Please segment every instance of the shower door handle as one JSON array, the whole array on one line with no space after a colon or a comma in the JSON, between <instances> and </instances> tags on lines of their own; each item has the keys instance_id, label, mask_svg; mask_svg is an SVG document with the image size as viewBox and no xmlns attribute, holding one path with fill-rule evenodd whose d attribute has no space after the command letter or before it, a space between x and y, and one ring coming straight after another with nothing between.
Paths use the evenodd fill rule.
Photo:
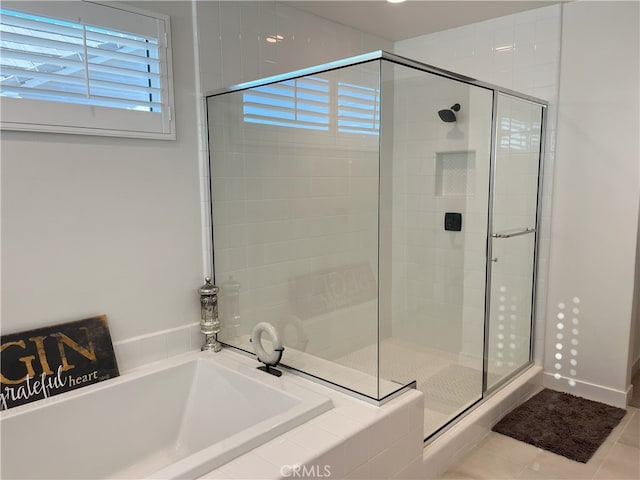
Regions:
<instances>
[{"instance_id":1,"label":"shower door handle","mask_svg":"<svg viewBox=\"0 0 640 480\"><path fill-rule=\"evenodd\" d=\"M510 238L514 237L528 234L537 232L535 228L525 228L525 229L513 231L508 231L491 234L493 238Z\"/></svg>"}]
</instances>

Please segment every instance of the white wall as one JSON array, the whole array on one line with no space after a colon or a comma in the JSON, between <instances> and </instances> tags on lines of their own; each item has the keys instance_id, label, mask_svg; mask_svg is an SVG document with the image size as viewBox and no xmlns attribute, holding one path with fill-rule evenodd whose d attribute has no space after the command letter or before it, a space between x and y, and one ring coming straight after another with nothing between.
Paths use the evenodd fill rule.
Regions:
<instances>
[{"instance_id":1,"label":"white wall","mask_svg":"<svg viewBox=\"0 0 640 480\"><path fill-rule=\"evenodd\" d=\"M635 281L635 286L634 301L632 313L632 330L633 334L631 335L633 348L630 350L631 356L629 361L631 368L629 372L629 376L628 381L630 381L640 368L640 279L640 217L639 215L636 254Z\"/></svg>"},{"instance_id":2,"label":"white wall","mask_svg":"<svg viewBox=\"0 0 640 480\"><path fill-rule=\"evenodd\" d=\"M177 141L144 140L72 135L2 131L2 334L9 333L103 313L107 314L114 343L199 321L199 306L196 288L202 283L199 196L196 101L194 75L191 9L187 2L141 2L138 6L171 15ZM132 350L125 346L117 350L121 368L133 365L135 356L148 360L191 348L188 330L180 330Z\"/></svg>"},{"instance_id":3,"label":"white wall","mask_svg":"<svg viewBox=\"0 0 640 480\"><path fill-rule=\"evenodd\" d=\"M630 340L638 231L639 163L638 133L639 129L639 4L635 2L574 2L563 5L563 20L560 95L552 225L551 258L549 276L548 319L545 366L547 385L623 406L626 402ZM555 316L562 310L567 313L574 307L574 298L579 299L578 312L565 316L562 361L554 360L557 328ZM557 371L555 363L560 365L561 380L555 381L551 375ZM566 305L565 310L558 307L562 303Z\"/></svg>"}]
</instances>

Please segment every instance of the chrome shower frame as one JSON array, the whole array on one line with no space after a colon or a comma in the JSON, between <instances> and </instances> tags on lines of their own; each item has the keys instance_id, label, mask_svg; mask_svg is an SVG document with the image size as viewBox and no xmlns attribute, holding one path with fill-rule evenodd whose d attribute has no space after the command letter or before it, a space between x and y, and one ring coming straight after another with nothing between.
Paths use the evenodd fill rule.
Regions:
<instances>
[{"instance_id":1,"label":"chrome shower frame","mask_svg":"<svg viewBox=\"0 0 640 480\"><path fill-rule=\"evenodd\" d=\"M493 93L489 177L488 222L487 227L485 295L484 321L482 393L481 397L459 414L430 435L425 441L431 441L446 429L487 399L489 395L496 391L534 363L536 303L542 195L548 101L487 82L384 51L380 50L372 52L257 80L226 87L205 93L205 100L211 97L244 90L374 61L382 60L488 90ZM488 390L487 377L489 339L488 338L492 268L493 206L497 149L497 108L499 95L505 95L532 103L541 107L541 124L535 231L531 232L534 236L533 282L532 288L529 357L529 362L502 379ZM408 388L415 387L415 382L404 386L384 398L374 398L345 388L310 374L285 366L288 369L369 402L380 405L400 394ZM213 250L211 271L214 272L215 259ZM231 345L223 344L242 352L244 351ZM211 237L213 243L213 231Z\"/></svg>"}]
</instances>

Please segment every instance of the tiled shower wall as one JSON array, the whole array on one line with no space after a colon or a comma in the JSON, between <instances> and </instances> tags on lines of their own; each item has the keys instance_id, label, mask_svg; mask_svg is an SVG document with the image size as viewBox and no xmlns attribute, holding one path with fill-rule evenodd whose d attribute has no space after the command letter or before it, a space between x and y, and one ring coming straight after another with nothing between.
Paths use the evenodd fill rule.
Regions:
<instances>
[{"instance_id":1,"label":"tiled shower wall","mask_svg":"<svg viewBox=\"0 0 640 480\"><path fill-rule=\"evenodd\" d=\"M560 50L561 6L555 5L401 41L395 43L395 53L523 93L547 100L549 104L547 122L541 216L538 276L537 281L538 290L536 307L535 358L541 360L544 347L544 332L549 251L552 177L555 154L555 137Z\"/></svg>"},{"instance_id":2,"label":"tiled shower wall","mask_svg":"<svg viewBox=\"0 0 640 480\"><path fill-rule=\"evenodd\" d=\"M492 96L489 91L403 67L395 67L394 90L393 207L393 336L453 354L464 352L477 359L482 357L482 336L484 312L485 261ZM456 103L462 105L455 123L445 123L439 119L438 110L447 108ZM445 212L461 213L462 231L444 230Z\"/></svg>"},{"instance_id":3,"label":"tiled shower wall","mask_svg":"<svg viewBox=\"0 0 640 480\"><path fill-rule=\"evenodd\" d=\"M196 45L199 58L200 90L205 93L233 85L293 71L381 49L392 50L393 42L326 20L276 1L199 1L194 4L194 16L197 22ZM202 137L200 142L202 195L202 210L204 255L204 271L209 272L211 263L210 252L209 186L208 157L205 117L200 115Z\"/></svg>"},{"instance_id":4,"label":"tiled shower wall","mask_svg":"<svg viewBox=\"0 0 640 480\"><path fill-rule=\"evenodd\" d=\"M277 326L287 348L285 363L326 378L326 374L301 363L306 357L295 357L295 349L328 360L375 342L377 334L377 211L378 163L377 136L337 133L335 122L329 132L247 123L243 117L243 96L241 92L211 100L210 121L215 123L209 138L213 161L213 206L216 282L222 286L221 303L222 321L227 327L233 324L227 317L225 283L231 277L240 283L240 319L222 333L224 342L252 350L247 338L256 322L267 321ZM391 49L392 43L319 18L277 2L198 2L198 11L201 81L204 92L382 49ZM334 96L338 82L377 87L378 67L371 64L372 74L365 67L318 77L328 80ZM208 191L207 167L203 164L203 190ZM203 197L203 212L208 213L208 198ZM372 385L371 395L376 395L376 385ZM203 160L207 152L203 142Z\"/></svg>"},{"instance_id":5,"label":"tiled shower wall","mask_svg":"<svg viewBox=\"0 0 640 480\"><path fill-rule=\"evenodd\" d=\"M300 128L250 123L243 116L244 92L240 91L209 99L209 117L212 128L210 135L216 282L222 287L221 302L225 342L252 350L246 341L254 325L262 321L273 323L283 337L284 345L327 359L332 359L375 342L377 336L378 182L378 137L374 135L342 133L333 121L329 131L316 131ZM377 87L378 67L373 63L315 75L316 79L327 80L333 89L340 81ZM229 276L240 283L240 317L233 331L228 313L228 299L225 289Z\"/></svg>"},{"instance_id":6,"label":"tiled shower wall","mask_svg":"<svg viewBox=\"0 0 640 480\"><path fill-rule=\"evenodd\" d=\"M391 49L388 42L330 23L276 2L203 2L198 4L199 44L202 89L206 91L377 49ZM481 230L486 223L478 216L477 221L467 224L461 235L439 231L425 258L431 261L424 265L406 260L421 255L418 244L410 242L394 226L393 311L393 335L434 339L448 350L477 355L482 328L484 249ZM398 54L546 99L550 102L547 149L547 172L552 170L559 46L560 8L556 6L531 11L395 43L394 51ZM433 226L441 226L444 211L460 211L469 221L468 208L486 207L486 201L478 201L486 187L486 174L479 168L487 164L478 154L470 139L457 142L460 152L471 152L468 157L473 164L474 188L462 195L443 195L437 192L437 165L456 160L438 155L438 148L430 150L431 171L421 171L430 178L421 178L412 170L404 187L394 186L394 191L403 197L400 203L394 199L394 222L405 222L401 209L433 220ZM251 321L281 317L276 304L288 294L283 275L275 272L294 255L297 247L291 243L278 247L273 243L256 256L255 245L247 248L245 235L237 225L233 232L221 232L223 244L216 246L218 271L238 272L257 261L262 280L249 280L242 272L235 275L244 293L258 285L265 291L256 297L271 299L272 311ZM547 173L543 201L539 279L540 286L545 284L548 247L551 175ZM408 153L406 166L394 150L394 170L424 168L416 164L418 156ZM334 338L335 332L311 327L312 322L305 322L304 336L317 341L317 335ZM334 352L326 351L327 357L337 354L355 337L346 326L354 322L342 322L344 346L333 345ZM406 312L417 307L433 313L428 321L407 320ZM326 189L324 201L337 201L340 179L324 179L326 187L333 181L332 192ZM445 95L427 107L435 112L458 101ZM538 316L544 311L545 291L538 294ZM433 114L433 132L447 127ZM446 324L445 318L463 318L459 325ZM427 202L424 193L442 197L438 201ZM421 136L414 146L422 152L426 149ZM209 180L203 165L204 190L208 190ZM271 197L269 215L279 210ZM272 221L272 233L282 235L282 230ZM421 202L435 211L421 212L419 206ZM418 183L429 186L427 190L415 191ZM283 254L276 259L272 254L277 247ZM203 212L208 210L208 198L203 198ZM443 151L450 151L455 142L451 142ZM260 152L267 162L270 153ZM459 115L464 126L465 111ZM288 208L287 202L280 198L280 203ZM450 288L457 283L465 288ZM277 40L272 43L267 41L268 36ZM454 244L446 245L451 239L455 236ZM279 155L289 155L280 148ZM429 271L433 279L424 278ZM327 158L326 167L334 160ZM399 270L407 271L398 277ZM404 261L405 267L397 268Z\"/></svg>"}]
</instances>

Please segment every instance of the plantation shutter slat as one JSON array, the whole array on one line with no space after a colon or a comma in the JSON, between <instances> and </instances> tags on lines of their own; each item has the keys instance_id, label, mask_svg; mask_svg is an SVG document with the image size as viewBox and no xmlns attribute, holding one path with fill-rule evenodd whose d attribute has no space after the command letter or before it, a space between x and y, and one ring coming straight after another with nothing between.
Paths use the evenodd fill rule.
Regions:
<instances>
[{"instance_id":1,"label":"plantation shutter slat","mask_svg":"<svg viewBox=\"0 0 640 480\"><path fill-rule=\"evenodd\" d=\"M340 133L375 135L379 135L379 124L380 96L379 89L365 86L340 82L334 82L316 77L303 77L284 81L276 84L259 86L243 93L243 117L245 122L267 125L328 131L334 128ZM333 89L336 93L330 94Z\"/></svg>"},{"instance_id":2,"label":"plantation shutter slat","mask_svg":"<svg viewBox=\"0 0 640 480\"><path fill-rule=\"evenodd\" d=\"M158 112L165 108L161 81L158 39L86 25L2 9L0 24L0 82L3 96L85 104L100 106Z\"/></svg>"},{"instance_id":3,"label":"plantation shutter slat","mask_svg":"<svg viewBox=\"0 0 640 480\"><path fill-rule=\"evenodd\" d=\"M338 83L338 131L345 133L355 133L373 135L379 134L379 89L344 83Z\"/></svg>"},{"instance_id":4,"label":"plantation shutter slat","mask_svg":"<svg viewBox=\"0 0 640 480\"><path fill-rule=\"evenodd\" d=\"M27 52L9 49L5 49L4 55L5 54L15 61L16 60L28 62L42 62L42 56L36 54L32 54ZM131 70L122 68L100 64L92 64L90 68L91 72L102 73L108 73L116 75L122 75L127 76L130 71ZM76 68L83 68L83 62L79 60L74 60L66 58L53 58L47 63L50 65L56 65L61 67ZM159 80L160 76L158 73L146 72L145 76L155 80ZM135 77L139 77L137 73L132 76Z\"/></svg>"},{"instance_id":5,"label":"plantation shutter slat","mask_svg":"<svg viewBox=\"0 0 640 480\"><path fill-rule=\"evenodd\" d=\"M66 91L43 89L39 89L35 92L31 89L15 86L3 86L3 90L17 95L22 94L29 93L31 98L36 99L50 101L59 101L63 100L68 103L87 104L87 99L85 93L74 93ZM91 104L97 106L108 106L129 109L134 109L139 102L134 99L107 97L97 95L92 95L91 100ZM156 111L159 111L161 104L153 102L149 102L152 106L157 107Z\"/></svg>"},{"instance_id":6,"label":"plantation shutter slat","mask_svg":"<svg viewBox=\"0 0 640 480\"><path fill-rule=\"evenodd\" d=\"M87 84L84 77L80 77L61 74L41 72L30 70L24 70L20 69L3 67L1 71L3 75L11 75L22 76L43 81L43 82L52 81L58 82L69 85L77 85L83 87ZM118 92L136 92L146 94L160 94L160 89L149 87L145 87L134 85L130 83L124 83L101 81L91 81L91 89L104 89L113 91L114 98L118 98Z\"/></svg>"},{"instance_id":7,"label":"plantation shutter slat","mask_svg":"<svg viewBox=\"0 0 640 480\"><path fill-rule=\"evenodd\" d=\"M327 80L310 77L290 80L276 84L262 86L246 92L243 97L244 109L243 115L244 122L316 130L328 130L330 121L329 112L329 88Z\"/></svg>"}]
</instances>

